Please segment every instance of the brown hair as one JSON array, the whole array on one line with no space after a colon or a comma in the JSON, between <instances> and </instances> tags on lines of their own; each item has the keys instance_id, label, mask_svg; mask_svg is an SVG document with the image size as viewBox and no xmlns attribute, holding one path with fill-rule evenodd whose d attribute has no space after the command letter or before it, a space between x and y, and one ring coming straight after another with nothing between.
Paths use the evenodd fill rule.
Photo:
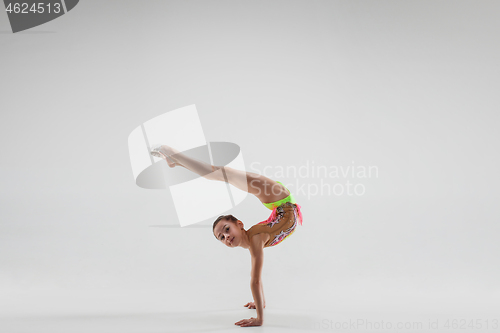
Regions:
<instances>
[{"instance_id":1,"label":"brown hair","mask_svg":"<svg viewBox=\"0 0 500 333\"><path fill-rule=\"evenodd\" d=\"M235 223L239 220L237 218L232 215L221 215L214 221L213 226L213 233L214 231L216 226L221 220L226 219L231 222L234 223ZM215 234L214 236L216 237Z\"/></svg>"}]
</instances>

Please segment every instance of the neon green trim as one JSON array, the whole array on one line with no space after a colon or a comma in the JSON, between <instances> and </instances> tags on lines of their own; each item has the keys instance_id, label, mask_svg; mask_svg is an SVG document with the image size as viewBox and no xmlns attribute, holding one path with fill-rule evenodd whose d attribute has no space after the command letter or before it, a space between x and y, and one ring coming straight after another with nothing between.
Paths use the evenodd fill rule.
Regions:
<instances>
[{"instance_id":1,"label":"neon green trim","mask_svg":"<svg viewBox=\"0 0 500 333\"><path fill-rule=\"evenodd\" d=\"M287 202L292 202L290 203L295 204L296 202L291 193L288 189L287 189L290 193L290 195L283 199L270 203L263 203L268 209L273 210L274 208L279 206ZM281 182L278 181L276 182L284 186Z\"/></svg>"}]
</instances>

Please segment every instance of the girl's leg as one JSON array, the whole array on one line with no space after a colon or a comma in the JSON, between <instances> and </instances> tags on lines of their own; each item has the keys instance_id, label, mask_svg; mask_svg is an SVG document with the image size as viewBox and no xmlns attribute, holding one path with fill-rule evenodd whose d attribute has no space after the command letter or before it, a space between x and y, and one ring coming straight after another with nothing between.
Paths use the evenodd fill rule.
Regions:
<instances>
[{"instance_id":1,"label":"girl's leg","mask_svg":"<svg viewBox=\"0 0 500 333\"><path fill-rule=\"evenodd\" d=\"M256 196L261 202L266 203L277 201L286 197L290 194L285 187L273 180L264 176L227 167L214 166L209 164L187 156L177 150L165 145L160 147L160 152L166 157L165 159L171 167L178 165L183 167L207 179L211 180L224 181L240 189Z\"/></svg>"}]
</instances>

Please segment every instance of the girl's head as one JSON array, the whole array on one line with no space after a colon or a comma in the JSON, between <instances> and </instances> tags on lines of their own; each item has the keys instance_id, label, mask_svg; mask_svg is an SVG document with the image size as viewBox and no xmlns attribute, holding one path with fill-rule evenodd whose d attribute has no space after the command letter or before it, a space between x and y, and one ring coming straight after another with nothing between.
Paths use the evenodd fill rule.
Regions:
<instances>
[{"instance_id":1,"label":"girl's head","mask_svg":"<svg viewBox=\"0 0 500 333\"><path fill-rule=\"evenodd\" d=\"M215 220L213 224L213 232L215 237L224 244L229 247L236 247L240 244L242 237L242 230L244 232L243 223L232 215L222 215Z\"/></svg>"}]
</instances>

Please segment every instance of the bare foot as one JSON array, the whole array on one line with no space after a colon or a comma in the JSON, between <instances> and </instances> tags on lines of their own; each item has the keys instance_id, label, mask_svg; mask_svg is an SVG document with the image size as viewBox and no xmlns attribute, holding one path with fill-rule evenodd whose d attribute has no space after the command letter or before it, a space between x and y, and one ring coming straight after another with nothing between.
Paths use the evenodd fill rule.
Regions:
<instances>
[{"instance_id":1,"label":"bare foot","mask_svg":"<svg viewBox=\"0 0 500 333\"><path fill-rule=\"evenodd\" d=\"M176 166L181 164L176 162L174 158L172 156L173 154L178 153L178 151L168 146L164 145L158 147L157 146L151 150L151 155L156 156L154 157L159 157L166 161L168 165L172 168Z\"/></svg>"},{"instance_id":2,"label":"bare foot","mask_svg":"<svg viewBox=\"0 0 500 333\"><path fill-rule=\"evenodd\" d=\"M159 149L160 149L161 152L168 156L175 155L173 154L181 153L178 150L167 145L161 145Z\"/></svg>"},{"instance_id":3,"label":"bare foot","mask_svg":"<svg viewBox=\"0 0 500 333\"><path fill-rule=\"evenodd\" d=\"M182 164L176 162L172 155L179 153L179 151L171 147L166 145L162 145L159 150L160 152L163 156L164 160L168 163L169 167L174 168L172 167L179 166Z\"/></svg>"}]
</instances>

